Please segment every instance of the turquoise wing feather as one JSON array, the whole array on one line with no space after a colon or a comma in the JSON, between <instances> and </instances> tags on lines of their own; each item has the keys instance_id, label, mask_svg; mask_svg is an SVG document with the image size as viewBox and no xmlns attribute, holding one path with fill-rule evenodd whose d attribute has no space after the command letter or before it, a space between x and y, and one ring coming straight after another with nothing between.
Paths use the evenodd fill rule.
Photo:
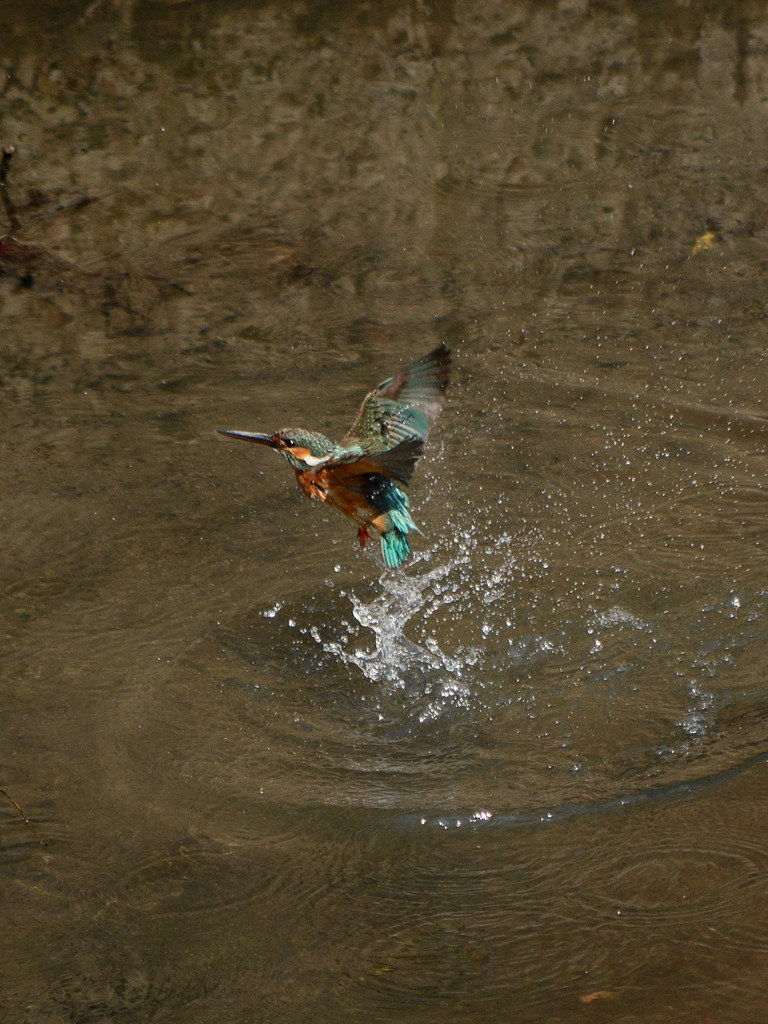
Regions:
<instances>
[{"instance_id":1,"label":"turquoise wing feather","mask_svg":"<svg viewBox=\"0 0 768 1024\"><path fill-rule=\"evenodd\" d=\"M342 445L360 443L370 450L387 450L409 440L425 442L430 427L441 411L444 403L444 393L449 381L450 354L444 343L395 377L388 379L371 391L362 404L354 423L343 440Z\"/></svg>"}]
</instances>

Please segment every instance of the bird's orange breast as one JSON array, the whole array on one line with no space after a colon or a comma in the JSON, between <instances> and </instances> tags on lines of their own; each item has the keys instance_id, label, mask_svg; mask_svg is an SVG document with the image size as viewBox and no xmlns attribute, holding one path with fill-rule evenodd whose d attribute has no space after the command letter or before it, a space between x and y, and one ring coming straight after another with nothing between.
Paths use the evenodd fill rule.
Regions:
<instances>
[{"instance_id":1,"label":"bird's orange breast","mask_svg":"<svg viewBox=\"0 0 768 1024\"><path fill-rule=\"evenodd\" d=\"M311 470L295 470L297 481L302 491L310 498L323 501L338 509L341 513L360 523L370 523L378 513L358 491L347 486L337 479L336 467L315 472Z\"/></svg>"}]
</instances>

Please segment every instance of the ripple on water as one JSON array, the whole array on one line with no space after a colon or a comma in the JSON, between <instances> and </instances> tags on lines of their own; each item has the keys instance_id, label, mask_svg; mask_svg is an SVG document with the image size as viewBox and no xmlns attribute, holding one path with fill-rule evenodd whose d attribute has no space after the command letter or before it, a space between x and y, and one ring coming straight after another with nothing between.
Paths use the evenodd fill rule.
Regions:
<instances>
[{"instance_id":1,"label":"ripple on water","mask_svg":"<svg viewBox=\"0 0 768 1024\"><path fill-rule=\"evenodd\" d=\"M749 813L748 787L741 788L744 778L725 784L725 798L709 805L709 819L702 815L699 802L693 800L648 802L625 808L616 805L537 828L529 825L517 830L456 831L446 840L430 843L425 833L417 834L389 869L383 856L364 882L370 930L363 939L359 960L360 1000L366 990L375 989L392 1009L417 999L445 1007L440 1019L465 1020L472 1000L473 1017L496 1010L520 992L525 998L514 1019L542 1020L539 999L547 1004L547 1019L555 1019L557 1005L569 1006L598 989L613 991L626 1007L630 995L683 969L693 950L722 957L724 950L739 950L738 955L765 956L764 912L768 904L768 874L764 844L743 835L743 816ZM462 981L468 972L479 981L470 995Z\"/></svg>"},{"instance_id":2,"label":"ripple on water","mask_svg":"<svg viewBox=\"0 0 768 1024\"><path fill-rule=\"evenodd\" d=\"M650 600L621 579L588 583L563 598L548 564L502 534L496 544L487 547L470 531L454 538L456 557L443 562L440 546L420 554L405 574L385 573L378 582L346 589L330 579L325 595L279 603L251 614L218 634L231 671L217 716L232 714L226 770L215 768L245 792L258 782L268 795L278 779L287 801L388 808L412 823L444 823L446 828L559 818L565 813L717 775L752 755L764 736L762 717L750 714L756 695L735 691L740 658L753 658L765 597L726 592L715 602L683 605L670 616L668 593Z\"/></svg>"},{"instance_id":3,"label":"ripple on water","mask_svg":"<svg viewBox=\"0 0 768 1024\"><path fill-rule=\"evenodd\" d=\"M638 924L672 926L707 920L713 930L722 931L725 924L731 941L735 941L729 913L742 905L752 889L764 901L768 871L768 854L761 843L750 842L749 837L713 835L706 828L677 834L646 832L637 834L633 847L612 858L608 874L605 865L594 860L582 864L572 881L581 901L592 908L601 908L620 917L625 927L630 928ZM741 939L754 949L754 938L742 934ZM768 940L763 936L762 945L768 949Z\"/></svg>"},{"instance_id":4,"label":"ripple on water","mask_svg":"<svg viewBox=\"0 0 768 1024\"><path fill-rule=\"evenodd\" d=\"M435 1020L502 1018L518 992L525 1001L519 1020L556 1019L558 1002L573 1007L580 996L609 986L628 963L626 987L647 985L679 947L681 970L692 943L764 953L766 940L751 907L768 909L766 856L743 830L745 807L704 814L730 786L765 769L764 691L746 685L745 663L761 657L765 594L693 588L678 605L668 591L647 597L624 575L568 587L536 550L504 539L488 546L468 531L448 560L439 546L422 553L406 572L351 586L330 579L325 590L246 611L220 628L186 658L154 707L141 705L142 743L173 751L159 776L190 779L183 817L193 808L213 839L147 857L125 877L123 902L142 917L207 926L220 911L239 929L266 920L259 949L279 930L275 956L289 948L313 955L321 921L324 953L341 1001L364 1019L371 992L377 993L377 1020L402 1019L406 1008L433 1006ZM172 806L176 790L157 796L159 806ZM157 758L129 758L157 766Z\"/></svg>"},{"instance_id":5,"label":"ripple on water","mask_svg":"<svg viewBox=\"0 0 768 1024\"><path fill-rule=\"evenodd\" d=\"M336 868L339 852L338 842L306 842L287 829L280 835L281 827L288 823L273 817L265 823L264 834L269 836L268 841L254 827L242 828L240 836L230 833L226 844L208 837L188 838L138 864L123 876L120 886L121 904L156 918L215 916L230 909L239 911L256 903L263 907L273 903L289 915L307 904L322 902ZM291 862L301 865L301 870L288 870ZM314 869L307 870L311 858Z\"/></svg>"},{"instance_id":6,"label":"ripple on water","mask_svg":"<svg viewBox=\"0 0 768 1024\"><path fill-rule=\"evenodd\" d=\"M254 900L258 891L238 860L211 847L202 849L198 843L183 844L161 856L155 856L135 867L123 877L120 888L122 901L133 909L155 916L203 914Z\"/></svg>"}]
</instances>

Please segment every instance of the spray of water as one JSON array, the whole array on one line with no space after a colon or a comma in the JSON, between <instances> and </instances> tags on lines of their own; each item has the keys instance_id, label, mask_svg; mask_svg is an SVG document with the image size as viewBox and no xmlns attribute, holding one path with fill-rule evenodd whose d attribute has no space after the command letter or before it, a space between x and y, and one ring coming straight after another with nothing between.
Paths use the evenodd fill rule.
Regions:
<instances>
[{"instance_id":1,"label":"spray of water","mask_svg":"<svg viewBox=\"0 0 768 1024\"><path fill-rule=\"evenodd\" d=\"M352 592L344 595L350 600L353 618L372 634L373 646L360 644L353 645L330 642L324 647L345 663L356 667L385 694L407 690L413 696L420 694L429 700L422 704L419 713L420 720L437 717L447 706L468 705L471 691L464 677L465 670L477 660L478 654L475 650L462 650L450 655L433 639L421 644L409 638L405 630L435 599L436 586L451 572L449 566L439 566L425 572L406 575L384 574L379 581L380 591L369 602Z\"/></svg>"}]
</instances>

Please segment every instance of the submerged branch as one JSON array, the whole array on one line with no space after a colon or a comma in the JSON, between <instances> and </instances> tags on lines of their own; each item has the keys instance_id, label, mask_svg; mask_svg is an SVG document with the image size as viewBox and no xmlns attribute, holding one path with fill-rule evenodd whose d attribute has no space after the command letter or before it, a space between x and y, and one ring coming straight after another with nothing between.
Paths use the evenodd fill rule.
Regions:
<instances>
[{"instance_id":1,"label":"submerged branch","mask_svg":"<svg viewBox=\"0 0 768 1024\"><path fill-rule=\"evenodd\" d=\"M0 161L0 192L5 210L9 220L11 232L17 232L21 230L21 223L17 215L15 206L12 201L8 192L7 185L7 176L11 161L15 153L15 148L12 144L4 147Z\"/></svg>"},{"instance_id":2,"label":"submerged branch","mask_svg":"<svg viewBox=\"0 0 768 1024\"><path fill-rule=\"evenodd\" d=\"M23 820L38 842L44 848L48 846L47 841L43 840L32 823L27 817L18 802L8 793L4 787L0 787L0 791L18 811Z\"/></svg>"}]
</instances>

